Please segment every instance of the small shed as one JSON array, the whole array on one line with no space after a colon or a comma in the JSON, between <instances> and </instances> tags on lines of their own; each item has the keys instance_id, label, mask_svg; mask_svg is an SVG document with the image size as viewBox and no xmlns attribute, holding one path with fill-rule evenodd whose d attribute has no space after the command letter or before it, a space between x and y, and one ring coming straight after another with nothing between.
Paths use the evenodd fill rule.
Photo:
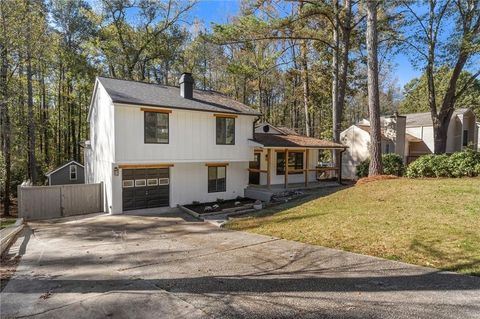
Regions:
<instances>
[{"instance_id":1,"label":"small shed","mask_svg":"<svg viewBox=\"0 0 480 319\"><path fill-rule=\"evenodd\" d=\"M48 185L50 186L54 185L77 184L84 184L85 182L84 166L77 162L73 160L47 173L46 175L48 178Z\"/></svg>"}]
</instances>

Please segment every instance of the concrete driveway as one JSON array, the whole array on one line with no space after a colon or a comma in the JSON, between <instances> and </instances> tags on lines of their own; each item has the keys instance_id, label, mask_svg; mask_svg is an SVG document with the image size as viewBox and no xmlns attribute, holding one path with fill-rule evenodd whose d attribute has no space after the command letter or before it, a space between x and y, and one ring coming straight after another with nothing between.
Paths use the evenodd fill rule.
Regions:
<instances>
[{"instance_id":1,"label":"concrete driveway","mask_svg":"<svg viewBox=\"0 0 480 319\"><path fill-rule=\"evenodd\" d=\"M31 223L32 234L19 239L13 248L25 251L16 273L1 294L1 317L74 318L367 318L480 318L480 278L464 276L370 257L263 236L219 229L209 224L194 221L180 213L159 216L98 216L70 221Z\"/></svg>"}]
</instances>

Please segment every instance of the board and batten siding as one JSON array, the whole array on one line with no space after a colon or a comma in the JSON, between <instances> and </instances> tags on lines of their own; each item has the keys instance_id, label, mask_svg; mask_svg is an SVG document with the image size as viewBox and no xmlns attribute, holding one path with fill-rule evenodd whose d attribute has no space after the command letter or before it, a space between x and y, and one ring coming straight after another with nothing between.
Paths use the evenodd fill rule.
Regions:
<instances>
[{"instance_id":1,"label":"board and batten siding","mask_svg":"<svg viewBox=\"0 0 480 319\"><path fill-rule=\"evenodd\" d=\"M57 171L53 172L49 177L49 185L56 185L77 184L85 184L85 171L83 167L74 163L72 163L62 168ZM76 172L77 172L75 180L70 179L70 166L76 166Z\"/></svg>"},{"instance_id":2,"label":"board and batten siding","mask_svg":"<svg viewBox=\"0 0 480 319\"><path fill-rule=\"evenodd\" d=\"M112 179L115 154L114 120L114 106L110 97L99 81L96 81L94 99L89 113L90 131L90 149L86 151L85 161L87 174L86 179L86 183L97 183L104 182L105 212L111 212L113 199L112 188Z\"/></svg>"},{"instance_id":3,"label":"board and batten siding","mask_svg":"<svg viewBox=\"0 0 480 319\"><path fill-rule=\"evenodd\" d=\"M252 126L256 116L239 115L235 120L235 145L216 145L216 118L213 113L208 112L174 109L169 114L169 144L144 144L144 113L139 106L115 104L115 161L122 163L152 163L163 162L174 163L178 162L225 161L248 161L253 160L253 151L248 141L253 138Z\"/></svg>"}]
</instances>

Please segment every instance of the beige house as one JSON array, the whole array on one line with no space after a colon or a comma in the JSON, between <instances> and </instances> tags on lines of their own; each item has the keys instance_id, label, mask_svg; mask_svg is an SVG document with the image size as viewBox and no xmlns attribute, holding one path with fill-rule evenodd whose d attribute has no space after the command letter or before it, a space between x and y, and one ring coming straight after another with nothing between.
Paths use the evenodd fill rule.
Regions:
<instances>
[{"instance_id":1,"label":"beige house","mask_svg":"<svg viewBox=\"0 0 480 319\"><path fill-rule=\"evenodd\" d=\"M397 153L403 158L405 163L409 163L418 158L419 156L433 153L434 149L434 142L433 127L430 112L416 113L401 115L396 114L391 116L386 116L381 118L382 128L382 153ZM370 124L368 120L364 119L357 124L351 126L341 133L341 142L348 147L343 157L342 166L342 175L346 178L354 179L356 176L356 166L362 161L369 157L370 134ZM478 128L475 115L470 109L462 108L454 111L449 126L447 140L447 153L451 153L462 150L469 145L474 147L478 145Z\"/></svg>"}]
</instances>

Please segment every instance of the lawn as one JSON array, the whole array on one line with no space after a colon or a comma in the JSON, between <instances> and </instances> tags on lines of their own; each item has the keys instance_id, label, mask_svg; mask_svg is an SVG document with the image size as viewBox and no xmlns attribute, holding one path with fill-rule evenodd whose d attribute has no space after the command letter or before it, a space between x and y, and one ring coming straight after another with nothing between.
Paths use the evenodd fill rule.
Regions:
<instances>
[{"instance_id":1,"label":"lawn","mask_svg":"<svg viewBox=\"0 0 480 319\"><path fill-rule=\"evenodd\" d=\"M340 189L336 192L302 202L290 203L262 211L261 215L237 219L226 226L231 229L247 231L318 245L415 264L480 276L480 178L446 179L401 179L377 181Z\"/></svg>"},{"instance_id":2,"label":"lawn","mask_svg":"<svg viewBox=\"0 0 480 319\"><path fill-rule=\"evenodd\" d=\"M2 229L9 226L13 225L16 221L16 218L7 218L1 217L0 220L0 229Z\"/></svg>"}]
</instances>

